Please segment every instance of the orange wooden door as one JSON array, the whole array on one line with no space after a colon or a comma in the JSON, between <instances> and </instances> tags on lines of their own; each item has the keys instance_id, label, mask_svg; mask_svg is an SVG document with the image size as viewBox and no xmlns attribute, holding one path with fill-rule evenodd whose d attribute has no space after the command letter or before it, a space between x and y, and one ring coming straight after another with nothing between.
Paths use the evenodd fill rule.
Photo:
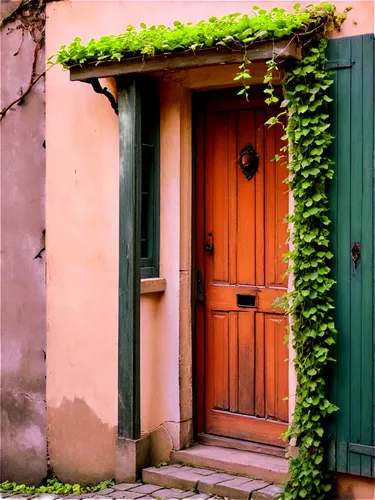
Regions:
<instances>
[{"instance_id":1,"label":"orange wooden door","mask_svg":"<svg viewBox=\"0 0 375 500\"><path fill-rule=\"evenodd\" d=\"M270 161L284 143L280 139L283 131L281 126L269 128L264 125L264 121L281 110L266 108L263 98L253 98L248 104L243 97L213 93L207 100L204 137L205 191L204 231L206 248L203 253L205 292L205 429L207 433L281 446L280 434L285 430L288 419L288 403L284 399L288 394L288 353L283 341L286 333L286 319L281 310L273 306L274 299L283 295L287 287L286 266L282 261L282 256L287 250L287 227L283 220L288 211L288 187L283 181L287 176L286 163ZM259 168L251 180L246 179L237 160L246 144L251 144L259 156Z\"/></svg>"}]
</instances>

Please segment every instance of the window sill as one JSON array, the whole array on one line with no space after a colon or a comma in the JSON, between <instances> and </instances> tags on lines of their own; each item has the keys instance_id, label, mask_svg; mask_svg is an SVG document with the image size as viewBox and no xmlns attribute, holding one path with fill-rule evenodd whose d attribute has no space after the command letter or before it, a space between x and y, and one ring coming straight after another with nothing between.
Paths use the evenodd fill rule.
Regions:
<instances>
[{"instance_id":1,"label":"window sill","mask_svg":"<svg viewBox=\"0 0 375 500\"><path fill-rule=\"evenodd\" d=\"M166 279L164 278L147 278L145 279L141 279L141 292L140 290L141 295L145 294L156 293L164 292L166 288Z\"/></svg>"}]
</instances>

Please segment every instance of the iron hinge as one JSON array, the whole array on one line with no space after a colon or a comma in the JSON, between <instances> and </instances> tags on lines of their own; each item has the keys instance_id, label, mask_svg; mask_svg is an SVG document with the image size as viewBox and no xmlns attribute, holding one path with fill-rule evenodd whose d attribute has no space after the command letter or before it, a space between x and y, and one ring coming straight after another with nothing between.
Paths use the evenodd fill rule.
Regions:
<instances>
[{"instance_id":1,"label":"iron hinge","mask_svg":"<svg viewBox=\"0 0 375 500\"><path fill-rule=\"evenodd\" d=\"M350 443L349 446L349 452L352 453L369 456L374 457L375 457L375 446L368 446L360 444L354 443Z\"/></svg>"},{"instance_id":2,"label":"iron hinge","mask_svg":"<svg viewBox=\"0 0 375 500\"><path fill-rule=\"evenodd\" d=\"M338 60L327 61L324 65L324 69L327 70L335 70L348 69L352 68L355 63L355 62L348 59L340 59Z\"/></svg>"}]
</instances>

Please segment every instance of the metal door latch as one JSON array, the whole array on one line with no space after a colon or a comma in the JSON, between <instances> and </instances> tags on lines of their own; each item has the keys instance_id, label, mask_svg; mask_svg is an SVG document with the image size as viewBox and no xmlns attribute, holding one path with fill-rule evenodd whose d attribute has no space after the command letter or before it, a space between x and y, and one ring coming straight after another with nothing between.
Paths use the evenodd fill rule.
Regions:
<instances>
[{"instance_id":1,"label":"metal door latch","mask_svg":"<svg viewBox=\"0 0 375 500\"><path fill-rule=\"evenodd\" d=\"M204 289L204 284L201 278L201 274L200 269L197 269L196 272L196 301L199 302L204 302L205 298Z\"/></svg>"},{"instance_id":2,"label":"metal door latch","mask_svg":"<svg viewBox=\"0 0 375 500\"><path fill-rule=\"evenodd\" d=\"M212 254L213 252L213 236L212 232L209 232L208 235L208 237L205 244L205 250L210 253Z\"/></svg>"},{"instance_id":3,"label":"metal door latch","mask_svg":"<svg viewBox=\"0 0 375 500\"><path fill-rule=\"evenodd\" d=\"M356 269L359 261L361 252L360 251L360 247L358 242L354 242L354 243L351 249L351 254L354 267L354 269Z\"/></svg>"}]
</instances>

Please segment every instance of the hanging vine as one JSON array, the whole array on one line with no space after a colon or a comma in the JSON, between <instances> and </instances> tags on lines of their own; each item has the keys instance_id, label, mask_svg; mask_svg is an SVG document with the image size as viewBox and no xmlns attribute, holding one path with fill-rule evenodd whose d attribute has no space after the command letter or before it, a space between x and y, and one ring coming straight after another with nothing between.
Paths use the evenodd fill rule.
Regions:
<instances>
[{"instance_id":1,"label":"hanging vine","mask_svg":"<svg viewBox=\"0 0 375 500\"><path fill-rule=\"evenodd\" d=\"M22 105L26 98L33 88L44 76L47 71L43 71L41 74L37 75L37 66L40 58L39 53L44 48L45 36L45 12L46 0L20 0L14 8L0 20L0 29L4 29L9 28L6 34L10 34L12 31L21 30L21 42L19 48L13 55L17 56L23 45L26 34L29 34L35 44L33 59L30 70L30 78L26 90L20 89L18 97L16 97L9 103L4 106L0 111L0 122L14 105Z\"/></svg>"},{"instance_id":2,"label":"hanging vine","mask_svg":"<svg viewBox=\"0 0 375 500\"><path fill-rule=\"evenodd\" d=\"M290 469L291 476L283 495L284 500L301 498L322 499L328 498L332 485L331 478L327 471L324 442L326 416L339 408L327 400L326 370L330 357L330 345L335 343L336 330L332 316L333 305L330 291L334 282L329 276L330 271L329 262L333 256L329 249L329 232L328 201L325 191L326 180L333 177L332 163L326 151L333 139L329 132L329 115L326 109L331 100L326 91L332 83L328 73L323 68L327 43L325 38L317 37L309 43L305 56L297 66L286 73L284 83L289 115L285 138L289 141L289 151L291 156L289 185L294 197L294 210L288 219L292 223L291 240L294 249L286 256L290 263L289 271L293 274L294 289L283 298L284 309L291 317L292 345L295 351L294 365L297 375L296 403L292 423L285 436L294 439L298 448L298 457L291 460Z\"/></svg>"},{"instance_id":3,"label":"hanging vine","mask_svg":"<svg viewBox=\"0 0 375 500\"><path fill-rule=\"evenodd\" d=\"M340 15L332 4L322 3L302 10L298 3L291 13L279 7L268 12L255 6L251 16L236 13L219 19L214 17L196 24L175 22L174 27L141 25L141 32L129 25L122 35L102 37L98 40L90 40L85 47L78 37L68 46L61 47L55 59L66 69L74 65L96 61L119 60L139 55L147 56L174 51L193 51L209 47L240 49L244 51L244 57L235 80L241 82L244 87L238 92L249 98L251 73L246 51L248 45L261 40L287 39L302 45L303 59L284 66L284 101L279 105L284 108L278 116L270 118L265 124L271 126L279 122L280 115L287 114L288 120L283 139L287 141L281 152L291 154L289 185L294 197L294 211L288 218L291 225L290 241L293 249L286 255L295 288L284 296L280 303L291 319L290 324L292 343L295 353L294 366L297 373L297 390L293 422L284 437L293 440L298 448L298 457L290 460L290 478L282 495L283 500L302 499L329 499L333 481L327 471L324 441L326 417L338 408L327 400L326 371L330 359L330 345L334 343L336 332L332 314L333 305L330 292L334 282L329 276L330 271L329 262L333 256L329 249L329 230L328 201L325 192L326 181L334 176L327 150L333 139L329 132L329 115L326 107L331 100L327 93L332 81L324 66L327 43L326 36L329 31L339 30L350 8ZM264 79L267 105L276 105L279 100L275 95L272 83L272 74L278 65L277 57L267 61L267 71ZM282 156L276 154L275 161Z\"/></svg>"}]
</instances>

